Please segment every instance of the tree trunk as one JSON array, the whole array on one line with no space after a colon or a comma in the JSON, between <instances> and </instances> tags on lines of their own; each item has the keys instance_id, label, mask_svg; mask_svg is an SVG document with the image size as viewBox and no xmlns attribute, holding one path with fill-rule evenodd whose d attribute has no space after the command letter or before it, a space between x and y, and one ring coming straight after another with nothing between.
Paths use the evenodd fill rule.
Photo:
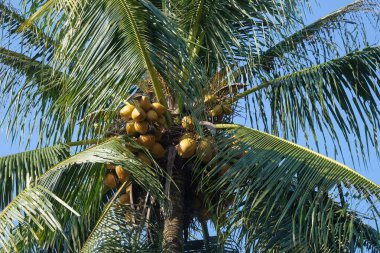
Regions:
<instances>
[{"instance_id":1,"label":"tree trunk","mask_svg":"<svg viewBox=\"0 0 380 253\"><path fill-rule=\"evenodd\" d=\"M172 176L174 183L168 183L167 185L169 189L166 189L169 196L169 203L167 207L164 211L164 220L163 243L163 252L170 253L178 253L183 252L183 217L184 189L184 175L183 171L174 167Z\"/></svg>"}]
</instances>

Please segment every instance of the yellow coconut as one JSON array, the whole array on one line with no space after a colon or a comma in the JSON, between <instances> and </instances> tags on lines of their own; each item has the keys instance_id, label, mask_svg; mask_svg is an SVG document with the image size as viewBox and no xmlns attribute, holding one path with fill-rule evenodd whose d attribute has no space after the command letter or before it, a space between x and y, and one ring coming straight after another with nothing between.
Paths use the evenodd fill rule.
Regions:
<instances>
[{"instance_id":1,"label":"yellow coconut","mask_svg":"<svg viewBox=\"0 0 380 253\"><path fill-rule=\"evenodd\" d=\"M142 121L140 122L136 122L134 123L134 127L137 132L141 134L146 134L148 132L149 128L149 123L146 121Z\"/></svg>"},{"instance_id":2,"label":"yellow coconut","mask_svg":"<svg viewBox=\"0 0 380 253\"><path fill-rule=\"evenodd\" d=\"M143 146L149 149L151 149L154 144L156 140L155 141L155 137L154 135L146 134L144 135L140 135L138 139L138 143Z\"/></svg>"},{"instance_id":3,"label":"yellow coconut","mask_svg":"<svg viewBox=\"0 0 380 253\"><path fill-rule=\"evenodd\" d=\"M154 110L149 110L147 113L147 121L151 122L155 122L157 121L159 116L158 115Z\"/></svg>"},{"instance_id":4,"label":"yellow coconut","mask_svg":"<svg viewBox=\"0 0 380 253\"><path fill-rule=\"evenodd\" d=\"M231 106L229 105L222 105L223 114L230 115L231 115L233 111L232 110Z\"/></svg>"},{"instance_id":5,"label":"yellow coconut","mask_svg":"<svg viewBox=\"0 0 380 253\"><path fill-rule=\"evenodd\" d=\"M186 129L192 130L194 129L194 125L191 117L190 116L186 116L182 118L182 127Z\"/></svg>"},{"instance_id":6,"label":"yellow coconut","mask_svg":"<svg viewBox=\"0 0 380 253\"><path fill-rule=\"evenodd\" d=\"M116 166L115 170L118 177L119 181L123 183L124 182L128 181L129 177L129 173L126 171L120 166Z\"/></svg>"},{"instance_id":7,"label":"yellow coconut","mask_svg":"<svg viewBox=\"0 0 380 253\"><path fill-rule=\"evenodd\" d=\"M160 116L164 114L166 110L166 109L162 104L158 103L153 103L152 106L153 110Z\"/></svg>"},{"instance_id":8,"label":"yellow coconut","mask_svg":"<svg viewBox=\"0 0 380 253\"><path fill-rule=\"evenodd\" d=\"M162 115L160 116L159 116L157 121L161 126L165 126L166 124L166 118Z\"/></svg>"},{"instance_id":9,"label":"yellow coconut","mask_svg":"<svg viewBox=\"0 0 380 253\"><path fill-rule=\"evenodd\" d=\"M141 108L136 107L132 112L132 116L131 114L133 120L138 122L143 121L146 119L146 115L145 111Z\"/></svg>"},{"instance_id":10,"label":"yellow coconut","mask_svg":"<svg viewBox=\"0 0 380 253\"><path fill-rule=\"evenodd\" d=\"M103 181L104 185L110 188L115 188L117 185L116 179L114 175L111 173L107 173L105 176Z\"/></svg>"},{"instance_id":11,"label":"yellow coconut","mask_svg":"<svg viewBox=\"0 0 380 253\"><path fill-rule=\"evenodd\" d=\"M164 148L160 143L156 142L156 144L155 142L151 149L151 153L153 157L157 158L161 158L165 156L165 152L166 152Z\"/></svg>"},{"instance_id":12,"label":"yellow coconut","mask_svg":"<svg viewBox=\"0 0 380 253\"><path fill-rule=\"evenodd\" d=\"M126 131L129 136L133 136L136 135L137 132L136 131L134 124L134 122L128 122L126 125Z\"/></svg>"},{"instance_id":13,"label":"yellow coconut","mask_svg":"<svg viewBox=\"0 0 380 253\"><path fill-rule=\"evenodd\" d=\"M153 165L152 164L152 163L148 156L143 153L139 153L138 156L138 158L142 160L143 162L149 166Z\"/></svg>"},{"instance_id":14,"label":"yellow coconut","mask_svg":"<svg viewBox=\"0 0 380 253\"><path fill-rule=\"evenodd\" d=\"M197 145L196 146L196 141L192 138L183 138L179 143L177 149L179 156L181 156L183 158L187 158L191 157L195 153Z\"/></svg>"},{"instance_id":15,"label":"yellow coconut","mask_svg":"<svg viewBox=\"0 0 380 253\"><path fill-rule=\"evenodd\" d=\"M198 157L203 161L201 162L207 163L213 158L214 154L214 142L212 138L208 137L209 138L202 139L199 143L197 147L196 153Z\"/></svg>"},{"instance_id":16,"label":"yellow coconut","mask_svg":"<svg viewBox=\"0 0 380 253\"><path fill-rule=\"evenodd\" d=\"M212 105L216 103L217 102L217 98L216 96L211 94L206 94L208 95L205 95L204 99L204 103L207 105Z\"/></svg>"},{"instance_id":17,"label":"yellow coconut","mask_svg":"<svg viewBox=\"0 0 380 253\"><path fill-rule=\"evenodd\" d=\"M119 201L120 203L124 205L127 204L131 203L130 202L130 194L122 194L121 196L120 194Z\"/></svg>"},{"instance_id":18,"label":"yellow coconut","mask_svg":"<svg viewBox=\"0 0 380 253\"><path fill-rule=\"evenodd\" d=\"M227 163L228 164L224 164L221 168L219 174L219 176L223 176L231 167L231 165Z\"/></svg>"},{"instance_id":19,"label":"yellow coconut","mask_svg":"<svg viewBox=\"0 0 380 253\"><path fill-rule=\"evenodd\" d=\"M135 108L135 106L131 104L128 103L128 104L123 107L120 111L120 115L122 118L126 118L127 119L131 117L132 113L132 112Z\"/></svg>"},{"instance_id":20,"label":"yellow coconut","mask_svg":"<svg viewBox=\"0 0 380 253\"><path fill-rule=\"evenodd\" d=\"M148 111L151 107L152 106L150 101L149 97L145 96L142 96L139 101L140 105L140 106L143 110Z\"/></svg>"},{"instance_id":21,"label":"yellow coconut","mask_svg":"<svg viewBox=\"0 0 380 253\"><path fill-rule=\"evenodd\" d=\"M221 105L219 105L215 106L211 111L210 109L210 115L213 117L217 117L222 115L223 113L223 109Z\"/></svg>"}]
</instances>

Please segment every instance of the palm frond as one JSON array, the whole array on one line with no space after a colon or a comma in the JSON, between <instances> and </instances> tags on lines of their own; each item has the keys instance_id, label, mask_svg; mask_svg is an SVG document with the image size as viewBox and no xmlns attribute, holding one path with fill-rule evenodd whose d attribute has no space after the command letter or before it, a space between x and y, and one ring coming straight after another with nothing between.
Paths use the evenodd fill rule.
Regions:
<instances>
[{"instance_id":1,"label":"palm frond","mask_svg":"<svg viewBox=\"0 0 380 253\"><path fill-rule=\"evenodd\" d=\"M15 227L22 225L24 230L28 230L32 235L37 236L35 226L41 228L45 226L51 230L63 232L63 230L60 224L59 219L56 214L54 206L58 203L62 204L71 211L75 213L75 211L68 206L61 200L45 188L41 186L37 186L32 188L28 188L18 195L0 214L0 226L1 230L0 235L0 250L7 252L17 252L17 242L23 238L15 237L22 235L13 233Z\"/></svg>"},{"instance_id":2,"label":"palm frond","mask_svg":"<svg viewBox=\"0 0 380 253\"><path fill-rule=\"evenodd\" d=\"M218 194L222 207L224 199L235 195L232 207L228 212L228 218L223 221L230 232L238 233L241 239L245 237L248 249L254 247L254 243L272 228L272 235L278 233L277 237L268 238L274 248L280 244L283 238L282 234L291 231L291 242L284 240L288 245L299 246L305 242L309 249L336 247L347 250L352 248L373 247L378 249L379 245L376 240L380 233L364 224L371 224L379 218L378 206L380 195L380 186L372 182L348 167L322 155L288 141L260 131L234 125L219 125L218 128L228 127L235 128L221 134L221 155L214 158L210 165L215 168L208 172L201 172L220 176L216 177L204 177L200 187L210 194L210 198L215 198L214 194ZM227 163L234 164L224 175L220 175L222 166ZM244 151L249 151L246 155L238 158ZM234 141L238 143L232 150L231 146ZM220 197L220 192L225 193L224 197ZM345 198L352 200L349 203ZM337 244L331 245L335 240ZM231 137L226 140L226 135Z\"/></svg>"},{"instance_id":3,"label":"palm frond","mask_svg":"<svg viewBox=\"0 0 380 253\"><path fill-rule=\"evenodd\" d=\"M347 18L347 15L358 13L359 14L363 14L372 13L376 16L376 10L380 7L377 1L369 0L360 0L350 4L325 16L295 32L289 36L285 34L280 35L285 38L260 54L260 60L266 69L271 67L271 66L278 57L283 57L288 53L295 50L305 50L303 49L311 50L316 54L316 48L305 47L305 42L313 41L313 43L317 43L327 51L332 49L335 53L338 49L338 45L333 46L333 45L326 43L326 39L325 37L330 35L337 30L341 30L343 34L345 27L341 24L347 23L351 24L355 23L360 24L362 20L358 17L357 19L351 18ZM373 19L374 23L378 21ZM326 34L322 33L326 30Z\"/></svg>"},{"instance_id":4,"label":"palm frond","mask_svg":"<svg viewBox=\"0 0 380 253\"><path fill-rule=\"evenodd\" d=\"M48 223L40 222L35 230L29 230L22 232L29 223L24 221L23 216L14 217L16 223L7 230L12 232L12 236L4 237L4 242L17 245L18 239L13 242L8 242L7 238L14 238L21 234L33 242L28 244L22 244L18 250L28 251L37 244L39 248L46 249L50 247L60 247L64 246L79 249L83 245L78 240L78 233L81 232L80 238L85 239L89 231L94 224L93 218L99 210L99 204L102 198L104 168L98 166L92 167L96 164L111 164L120 165L131 174L134 181L153 196L159 201L163 201L164 197L162 186L156 175L160 175L164 176L160 170L150 168L135 157L126 147L126 141L121 138L111 138L103 143L79 153L57 164L46 172L35 181L36 188L41 187L50 191L63 201L83 215L83 221L81 217L73 217L66 206L58 205L54 206L54 210L50 213L46 211L47 215L52 215L55 213L61 213L57 222L57 227L51 227ZM17 209L20 204L16 198L6 207L1 215L8 216L9 205ZM18 196L28 195L28 189L23 192ZM4 221L4 224L0 223L1 226L10 225ZM62 230L57 236L58 228ZM20 229L15 225L20 224ZM27 201L22 203L27 205ZM67 242L67 237L71 240ZM9 249L8 243L6 248ZM87 230L83 228L87 226Z\"/></svg>"},{"instance_id":5,"label":"palm frond","mask_svg":"<svg viewBox=\"0 0 380 253\"><path fill-rule=\"evenodd\" d=\"M263 122L266 126L268 119L272 121L272 132L277 133L281 132L285 138L292 138L297 141L299 128L307 135L310 130L313 134L315 143L319 145L316 136L317 130L327 132L331 137L336 145L340 149L341 133L353 154L357 151L357 155L365 156L368 147L366 143L378 148L377 134L379 127L380 113L378 109L380 94L378 85L379 81L379 75L380 51L379 47L368 47L364 49L352 52L340 58L333 59L327 62L267 81L236 96L233 101L253 93L254 104L260 109L257 111L258 123ZM270 112L265 111L264 97L269 100ZM267 127L264 131L270 131Z\"/></svg>"},{"instance_id":6,"label":"palm frond","mask_svg":"<svg viewBox=\"0 0 380 253\"><path fill-rule=\"evenodd\" d=\"M120 187L120 190L116 193L114 197L108 204L93 230L80 251L81 253L100 252L157 252L152 247L151 243L148 238L148 233L145 226L153 227L153 225L143 216L147 214L142 211L136 211L132 206L119 204L116 198L121 190L125 189Z\"/></svg>"},{"instance_id":7,"label":"palm frond","mask_svg":"<svg viewBox=\"0 0 380 253\"><path fill-rule=\"evenodd\" d=\"M57 145L55 146L29 151L11 155L2 157L0 157L0 177L1 181L0 186L1 198L0 205L0 209L3 209L10 201L27 187L28 182L32 181L42 175L46 170L69 156L69 147L65 145Z\"/></svg>"}]
</instances>

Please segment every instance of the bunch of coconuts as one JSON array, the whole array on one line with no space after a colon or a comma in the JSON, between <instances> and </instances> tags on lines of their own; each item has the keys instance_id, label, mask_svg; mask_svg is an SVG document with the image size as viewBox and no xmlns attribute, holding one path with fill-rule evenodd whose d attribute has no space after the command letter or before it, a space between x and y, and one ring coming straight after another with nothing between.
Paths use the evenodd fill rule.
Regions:
<instances>
[{"instance_id":1,"label":"bunch of coconuts","mask_svg":"<svg viewBox=\"0 0 380 253\"><path fill-rule=\"evenodd\" d=\"M193 132L194 128L193 119L189 116L182 117L181 126L188 131L187 133L182 136L177 146L177 152L180 157L185 158L189 158L196 154L199 159L204 163L207 163L215 156L216 152L214 139L210 135L204 138L200 138Z\"/></svg>"},{"instance_id":2,"label":"bunch of coconuts","mask_svg":"<svg viewBox=\"0 0 380 253\"><path fill-rule=\"evenodd\" d=\"M234 112L233 111L230 105L220 103L220 98L213 94L206 94L204 98L204 102L206 106L210 109L208 112L211 117L221 117L224 115L230 115Z\"/></svg>"},{"instance_id":3,"label":"bunch of coconuts","mask_svg":"<svg viewBox=\"0 0 380 253\"><path fill-rule=\"evenodd\" d=\"M141 145L147 148L153 157L158 159L164 157L166 152L165 148L159 143L166 125L166 121L164 116L166 109L161 103L151 103L150 98L146 96L142 96L131 103L127 103L120 111L120 117L125 123L125 131L127 135L134 138ZM128 173L120 166L107 165L108 171L104 178L104 185L110 188L114 188L118 186L118 182L122 183L128 181L129 177ZM141 161L150 166L152 163L149 157L145 154L129 146L126 147L138 157ZM129 199L125 196L122 195L120 202L124 202Z\"/></svg>"},{"instance_id":4,"label":"bunch of coconuts","mask_svg":"<svg viewBox=\"0 0 380 253\"><path fill-rule=\"evenodd\" d=\"M126 123L126 132L128 136L135 138L139 144L145 147L149 150L153 157L158 159L165 156L166 151L160 142L164 128L166 125L165 115L166 109L161 103L151 103L150 99L146 96L142 96L135 104L129 103L124 106L120 111L120 116ZM149 165L151 165L150 159L144 153L137 153L137 156L143 161Z\"/></svg>"}]
</instances>

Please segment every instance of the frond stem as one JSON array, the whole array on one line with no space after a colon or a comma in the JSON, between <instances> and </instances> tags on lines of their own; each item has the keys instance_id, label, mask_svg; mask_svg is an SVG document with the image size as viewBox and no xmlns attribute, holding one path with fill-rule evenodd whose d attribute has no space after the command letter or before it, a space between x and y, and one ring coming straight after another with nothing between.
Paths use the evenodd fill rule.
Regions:
<instances>
[{"instance_id":1,"label":"frond stem","mask_svg":"<svg viewBox=\"0 0 380 253\"><path fill-rule=\"evenodd\" d=\"M154 67L152 62L148 55L148 54L143 46L143 42L138 30L134 17L131 10L129 6L124 2L123 6L125 9L132 26L133 31L135 36L146 65L146 67L152 80L152 83L154 91L158 101L167 108L167 102L164 95L162 85L158 78L156 69ZM171 117L168 115L166 115L169 125L171 125Z\"/></svg>"}]
</instances>

